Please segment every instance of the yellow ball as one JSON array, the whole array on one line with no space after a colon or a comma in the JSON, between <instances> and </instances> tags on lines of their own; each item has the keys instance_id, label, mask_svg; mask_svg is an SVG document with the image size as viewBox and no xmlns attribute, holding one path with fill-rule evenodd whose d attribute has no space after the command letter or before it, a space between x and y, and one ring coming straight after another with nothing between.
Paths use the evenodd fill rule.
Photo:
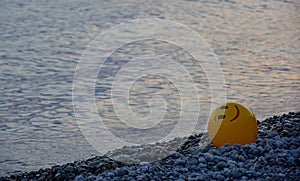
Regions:
<instances>
[{"instance_id":1,"label":"yellow ball","mask_svg":"<svg viewBox=\"0 0 300 181\"><path fill-rule=\"evenodd\" d=\"M256 140L258 128L256 119L254 114L251 110L244 106L238 103L233 102L229 102L220 106L211 114L208 124L208 130L209 136L212 142L216 147L220 147L225 144L239 144L244 145L248 143L254 142Z\"/></svg>"}]
</instances>

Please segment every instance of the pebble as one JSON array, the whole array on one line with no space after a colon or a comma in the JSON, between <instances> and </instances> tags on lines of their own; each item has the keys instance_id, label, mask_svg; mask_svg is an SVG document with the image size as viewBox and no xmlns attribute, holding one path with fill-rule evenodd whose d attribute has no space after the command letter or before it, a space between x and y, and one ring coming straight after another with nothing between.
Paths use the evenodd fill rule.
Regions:
<instances>
[{"instance_id":1,"label":"pebble","mask_svg":"<svg viewBox=\"0 0 300 181\"><path fill-rule=\"evenodd\" d=\"M85 178L81 175L79 175L75 177L75 181L83 181L84 179Z\"/></svg>"},{"instance_id":2,"label":"pebble","mask_svg":"<svg viewBox=\"0 0 300 181\"><path fill-rule=\"evenodd\" d=\"M140 162L140 164L141 166L151 164L148 162Z\"/></svg>"},{"instance_id":3,"label":"pebble","mask_svg":"<svg viewBox=\"0 0 300 181\"><path fill-rule=\"evenodd\" d=\"M220 161L222 162L217 163L216 167L220 169L224 169L222 168L226 167L226 163L224 161Z\"/></svg>"},{"instance_id":4,"label":"pebble","mask_svg":"<svg viewBox=\"0 0 300 181\"><path fill-rule=\"evenodd\" d=\"M64 170L66 172L70 172L74 171L74 167L73 167L69 165L67 165Z\"/></svg>"},{"instance_id":5,"label":"pebble","mask_svg":"<svg viewBox=\"0 0 300 181\"><path fill-rule=\"evenodd\" d=\"M210 153L205 153L204 156L205 159L209 162L213 161L214 157L215 156Z\"/></svg>"},{"instance_id":6,"label":"pebble","mask_svg":"<svg viewBox=\"0 0 300 181\"><path fill-rule=\"evenodd\" d=\"M183 167L186 163L186 160L179 159L175 161L175 165L183 165Z\"/></svg>"},{"instance_id":7,"label":"pebble","mask_svg":"<svg viewBox=\"0 0 300 181\"><path fill-rule=\"evenodd\" d=\"M175 151L171 151L169 155L157 161L140 160L141 155L136 154L139 152L145 154L144 157L148 156L153 157L153 153L166 152L163 148L171 147L182 142L183 138L177 138L169 142L160 143L156 143L155 146L148 145L137 147L124 147L120 150L113 151L104 156L98 156L87 160L70 163L60 166L54 166L50 169L42 169L38 171L13 175L4 177L0 177L0 181L9 180L73 180L77 181L90 180L176 180L296 180L300 178L299 163L300 165L300 112L295 113L291 113L272 117L260 122L257 141L244 146L240 145L224 145L218 149L209 143L204 147L198 145L202 137L207 137L207 133L195 134L189 137L184 145ZM110 155L117 159L118 161L110 159ZM122 153L126 155L119 155Z\"/></svg>"},{"instance_id":8,"label":"pebble","mask_svg":"<svg viewBox=\"0 0 300 181\"><path fill-rule=\"evenodd\" d=\"M201 168L206 168L207 166L207 164L200 163L198 166Z\"/></svg>"},{"instance_id":9,"label":"pebble","mask_svg":"<svg viewBox=\"0 0 300 181\"><path fill-rule=\"evenodd\" d=\"M115 175L116 174L112 172L108 172L107 175L109 177L114 177Z\"/></svg>"},{"instance_id":10,"label":"pebble","mask_svg":"<svg viewBox=\"0 0 300 181\"><path fill-rule=\"evenodd\" d=\"M199 157L201 158L198 158L199 163L207 163L207 162L203 157Z\"/></svg>"},{"instance_id":11,"label":"pebble","mask_svg":"<svg viewBox=\"0 0 300 181\"><path fill-rule=\"evenodd\" d=\"M217 178L219 180L224 180L226 178L222 175L217 175L216 179Z\"/></svg>"},{"instance_id":12,"label":"pebble","mask_svg":"<svg viewBox=\"0 0 300 181\"><path fill-rule=\"evenodd\" d=\"M294 163L295 159L293 156L290 156L287 161L290 163Z\"/></svg>"},{"instance_id":13,"label":"pebble","mask_svg":"<svg viewBox=\"0 0 300 181\"><path fill-rule=\"evenodd\" d=\"M176 159L182 156L180 153L176 152L175 152L171 154L170 157Z\"/></svg>"},{"instance_id":14,"label":"pebble","mask_svg":"<svg viewBox=\"0 0 300 181\"><path fill-rule=\"evenodd\" d=\"M120 167L122 168L117 168L116 170L116 174L117 176L121 176L127 174L127 172L128 172L126 168Z\"/></svg>"},{"instance_id":15,"label":"pebble","mask_svg":"<svg viewBox=\"0 0 300 181\"><path fill-rule=\"evenodd\" d=\"M238 157L239 162L240 161L245 161L245 160L244 156L240 155Z\"/></svg>"}]
</instances>

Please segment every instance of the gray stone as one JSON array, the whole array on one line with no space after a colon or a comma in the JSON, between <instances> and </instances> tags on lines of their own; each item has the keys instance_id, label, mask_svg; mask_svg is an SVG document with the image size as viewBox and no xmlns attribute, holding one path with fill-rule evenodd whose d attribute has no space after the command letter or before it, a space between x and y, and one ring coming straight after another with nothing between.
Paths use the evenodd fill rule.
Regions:
<instances>
[{"instance_id":1,"label":"gray stone","mask_svg":"<svg viewBox=\"0 0 300 181\"><path fill-rule=\"evenodd\" d=\"M81 175L77 175L75 178L75 181L83 181L84 179L85 178Z\"/></svg>"},{"instance_id":2,"label":"gray stone","mask_svg":"<svg viewBox=\"0 0 300 181\"><path fill-rule=\"evenodd\" d=\"M213 161L214 157L215 156L210 153L205 153L204 156L205 159L209 162Z\"/></svg>"},{"instance_id":3,"label":"gray stone","mask_svg":"<svg viewBox=\"0 0 300 181\"><path fill-rule=\"evenodd\" d=\"M219 180L224 180L226 178L222 175L217 175L216 179L217 178Z\"/></svg>"},{"instance_id":4,"label":"gray stone","mask_svg":"<svg viewBox=\"0 0 300 181\"><path fill-rule=\"evenodd\" d=\"M218 169L224 169L222 168L226 167L226 163L223 161L219 162L218 162L216 166Z\"/></svg>"},{"instance_id":5,"label":"gray stone","mask_svg":"<svg viewBox=\"0 0 300 181\"><path fill-rule=\"evenodd\" d=\"M239 162L240 161L245 161L245 160L244 156L240 155L238 157Z\"/></svg>"},{"instance_id":6,"label":"gray stone","mask_svg":"<svg viewBox=\"0 0 300 181\"><path fill-rule=\"evenodd\" d=\"M199 166L201 168L207 167L207 164L199 163L198 167Z\"/></svg>"},{"instance_id":7,"label":"gray stone","mask_svg":"<svg viewBox=\"0 0 300 181\"><path fill-rule=\"evenodd\" d=\"M128 171L126 171L128 170L122 167L121 168L117 168L116 171L115 171L117 176L122 176L126 174L127 174Z\"/></svg>"},{"instance_id":8,"label":"gray stone","mask_svg":"<svg viewBox=\"0 0 300 181\"><path fill-rule=\"evenodd\" d=\"M207 163L206 159L202 158L204 157L199 157L201 158L198 158L199 163L205 163L206 164Z\"/></svg>"},{"instance_id":9,"label":"gray stone","mask_svg":"<svg viewBox=\"0 0 300 181\"><path fill-rule=\"evenodd\" d=\"M186 160L181 159L177 159L175 162L175 165L183 165L183 167L186 163Z\"/></svg>"},{"instance_id":10,"label":"gray stone","mask_svg":"<svg viewBox=\"0 0 300 181\"><path fill-rule=\"evenodd\" d=\"M114 177L115 175L116 174L112 172L108 172L107 175L109 177Z\"/></svg>"}]
</instances>

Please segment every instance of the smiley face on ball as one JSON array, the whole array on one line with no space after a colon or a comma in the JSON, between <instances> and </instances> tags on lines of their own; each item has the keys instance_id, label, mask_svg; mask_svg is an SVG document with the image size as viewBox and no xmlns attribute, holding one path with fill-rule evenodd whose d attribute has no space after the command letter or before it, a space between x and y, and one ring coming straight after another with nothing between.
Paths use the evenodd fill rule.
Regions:
<instances>
[{"instance_id":1,"label":"smiley face on ball","mask_svg":"<svg viewBox=\"0 0 300 181\"><path fill-rule=\"evenodd\" d=\"M219 147L225 144L239 144L243 145L255 141L257 134L257 122L255 116L252 111L243 105L235 102L228 102L228 103L218 106L215 111L211 115L208 124L208 132L213 144L218 147Z\"/></svg>"},{"instance_id":2,"label":"smiley face on ball","mask_svg":"<svg viewBox=\"0 0 300 181\"><path fill-rule=\"evenodd\" d=\"M213 117L215 121L221 121L225 122L229 121L230 122L238 120L240 115L240 107L239 109L238 104L228 103L226 104L221 106L217 108L215 112L214 113L214 117Z\"/></svg>"}]
</instances>

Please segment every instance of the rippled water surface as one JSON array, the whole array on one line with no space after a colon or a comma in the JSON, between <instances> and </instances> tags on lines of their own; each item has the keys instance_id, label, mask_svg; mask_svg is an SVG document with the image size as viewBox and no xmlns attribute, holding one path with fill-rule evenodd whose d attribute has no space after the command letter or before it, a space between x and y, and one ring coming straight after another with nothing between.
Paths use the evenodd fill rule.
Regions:
<instances>
[{"instance_id":1,"label":"rippled water surface","mask_svg":"<svg viewBox=\"0 0 300 181\"><path fill-rule=\"evenodd\" d=\"M259 1L182 1L149 1L145 3L138 1L101 1L89 0L84 2L59 0L51 1L0 1L0 146L0 175L20 170L28 171L85 158L97 154L96 150L88 144L78 127L73 111L72 98L72 86L75 69L81 55L90 42L102 32L120 23L139 18L161 18L176 21L188 26L201 35L218 58L224 74L228 100L241 102L253 110L259 119L289 111L299 111L300 55L300 24L299 1L277 1L273 0ZM116 116L110 101L110 84L118 70L134 57L143 54L151 53L168 55L188 69L199 91L199 97L202 107L200 118L205 120L209 115L209 84L201 67L195 65L192 57L180 47L161 41L146 40L129 44L114 53L98 76L95 88L96 102L99 113L109 125L116 128L116 133L124 128L114 121ZM152 95L165 98L168 108L165 125L172 125L180 115L177 110L180 105L179 96L175 86L163 76L155 75L147 75L137 80L130 91L129 103L138 116L142 117L150 113L148 102Z\"/></svg>"}]
</instances>

